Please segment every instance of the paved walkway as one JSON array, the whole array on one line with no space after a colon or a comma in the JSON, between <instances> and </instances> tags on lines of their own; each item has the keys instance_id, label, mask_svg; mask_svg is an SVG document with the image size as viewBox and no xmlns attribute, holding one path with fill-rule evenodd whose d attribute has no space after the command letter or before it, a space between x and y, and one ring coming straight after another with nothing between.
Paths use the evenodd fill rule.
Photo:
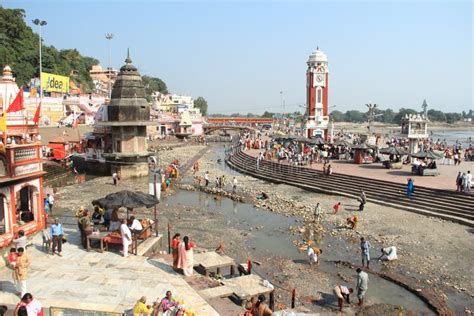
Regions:
<instances>
[{"instance_id":1,"label":"paved walkway","mask_svg":"<svg viewBox=\"0 0 474 316\"><path fill-rule=\"evenodd\" d=\"M406 184L408 178L413 178L415 182L415 186L421 186L435 189L452 190L456 190L455 180L459 171L466 172L469 170L474 174L474 161L463 161L460 166L448 165L442 165L442 159L437 161L438 169L441 175L437 176L419 176L411 174L411 165L404 165L402 169L387 169L383 167L381 163L365 164L356 164L352 161L330 160L330 163L333 168L333 172L372 179L376 179ZM256 157L261 150L252 149L244 152L247 154ZM322 162L306 167L322 171L323 166Z\"/></svg>"},{"instance_id":2,"label":"paved walkway","mask_svg":"<svg viewBox=\"0 0 474 316\"><path fill-rule=\"evenodd\" d=\"M34 246L27 249L32 264L29 271L29 277L27 281L27 289L47 307L51 306L115 312L123 312L131 308L141 296L145 296L150 304L158 298L163 298L167 290L171 290L174 297L183 299L186 307L201 315L219 315L179 274L175 273L169 265L156 259L149 260L145 257L135 256L124 258L113 252L100 253L95 251L87 252L77 246L79 237L75 230L70 232L66 232L70 241L64 245L63 257L46 255L41 249L41 236L37 235L34 240ZM0 269L0 302L7 304L16 304L19 300L12 282L11 270L5 267Z\"/></svg>"}]
</instances>

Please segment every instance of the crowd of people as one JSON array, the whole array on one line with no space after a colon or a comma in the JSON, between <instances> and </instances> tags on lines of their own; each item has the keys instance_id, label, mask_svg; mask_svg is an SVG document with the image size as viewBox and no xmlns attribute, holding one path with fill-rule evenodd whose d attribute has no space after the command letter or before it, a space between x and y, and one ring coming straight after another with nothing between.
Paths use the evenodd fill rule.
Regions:
<instances>
[{"instance_id":1,"label":"crowd of people","mask_svg":"<svg viewBox=\"0 0 474 316\"><path fill-rule=\"evenodd\" d=\"M147 299L143 296L137 301L132 310L133 316L184 316L186 311L184 307L183 301L180 300L173 297L172 292L168 290L163 298L159 298L151 304L147 304Z\"/></svg>"},{"instance_id":2,"label":"crowd of people","mask_svg":"<svg viewBox=\"0 0 474 316\"><path fill-rule=\"evenodd\" d=\"M41 303L37 299L33 298L32 294L27 291L27 284L28 274L31 262L26 250L27 244L27 240L23 231L19 231L18 236L13 242L14 247L10 248L9 254L7 257L7 265L12 271L12 277L16 290L16 294L20 297L20 301L17 305L13 313L14 316L43 316L43 311ZM0 315L6 314L8 309L7 306L0 306Z\"/></svg>"}]
</instances>

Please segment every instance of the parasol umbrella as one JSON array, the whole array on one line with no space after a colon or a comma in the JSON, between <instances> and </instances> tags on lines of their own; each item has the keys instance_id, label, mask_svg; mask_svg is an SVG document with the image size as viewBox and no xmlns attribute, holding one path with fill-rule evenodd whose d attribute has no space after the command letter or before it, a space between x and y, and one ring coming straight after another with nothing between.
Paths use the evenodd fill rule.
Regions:
<instances>
[{"instance_id":1,"label":"parasol umbrella","mask_svg":"<svg viewBox=\"0 0 474 316\"><path fill-rule=\"evenodd\" d=\"M412 156L412 157L424 159L425 158L433 160L443 158L443 154L441 153L434 152L433 150L429 150L427 151L421 151L410 155Z\"/></svg>"},{"instance_id":2,"label":"parasol umbrella","mask_svg":"<svg viewBox=\"0 0 474 316\"><path fill-rule=\"evenodd\" d=\"M383 148L378 151L382 154L394 155L398 156L407 155L408 153L406 150L400 147L386 147L388 148Z\"/></svg>"},{"instance_id":3,"label":"parasol umbrella","mask_svg":"<svg viewBox=\"0 0 474 316\"><path fill-rule=\"evenodd\" d=\"M93 205L97 205L105 209L117 209L121 207L127 208L127 219L128 217L128 209L139 208L144 207L149 208L159 203L155 196L138 191L123 190L113 193L107 195L103 198L91 201Z\"/></svg>"}]
</instances>

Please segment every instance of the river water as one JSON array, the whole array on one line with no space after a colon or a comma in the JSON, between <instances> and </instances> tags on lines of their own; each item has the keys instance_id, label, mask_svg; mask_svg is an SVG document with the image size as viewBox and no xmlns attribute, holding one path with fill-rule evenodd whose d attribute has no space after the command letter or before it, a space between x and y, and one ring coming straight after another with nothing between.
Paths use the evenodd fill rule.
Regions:
<instances>
[{"instance_id":1,"label":"river water","mask_svg":"<svg viewBox=\"0 0 474 316\"><path fill-rule=\"evenodd\" d=\"M181 191L163 200L170 207L181 205L201 209L204 219L210 210L217 210L227 221L222 224L247 232L253 228L246 241L246 248L248 253L244 254L239 258L235 258L239 262L244 262L248 254L253 258L277 257L292 260L302 265L308 265L306 254L299 252L292 242L296 237L289 234L289 227L297 225L297 219L280 215L269 211L258 209L250 204L236 202L226 198L218 200L205 193ZM412 293L399 286L370 274L370 285L366 296L371 304L381 303L404 307L405 309L425 315L433 315L428 306ZM349 256L349 250L342 240L323 238L320 242L324 249L330 249L322 258L322 263L317 269L327 273L333 284L344 284L336 274L341 273L345 275L355 275L355 271L345 267L336 267L331 261L336 260L346 260ZM338 305L333 295L325 295L323 300L315 304L320 306L334 308ZM255 271L263 275L268 270L273 268L263 265L259 267L255 267Z\"/></svg>"},{"instance_id":2,"label":"river water","mask_svg":"<svg viewBox=\"0 0 474 316\"><path fill-rule=\"evenodd\" d=\"M430 138L431 138L435 141L439 139L440 139L442 142L445 138L449 145L450 144L455 144L456 142L460 142L464 146L469 144L473 144L474 138L474 129L468 129L470 130L455 131L445 130L447 131L438 130L433 132L430 136Z\"/></svg>"}]
</instances>

